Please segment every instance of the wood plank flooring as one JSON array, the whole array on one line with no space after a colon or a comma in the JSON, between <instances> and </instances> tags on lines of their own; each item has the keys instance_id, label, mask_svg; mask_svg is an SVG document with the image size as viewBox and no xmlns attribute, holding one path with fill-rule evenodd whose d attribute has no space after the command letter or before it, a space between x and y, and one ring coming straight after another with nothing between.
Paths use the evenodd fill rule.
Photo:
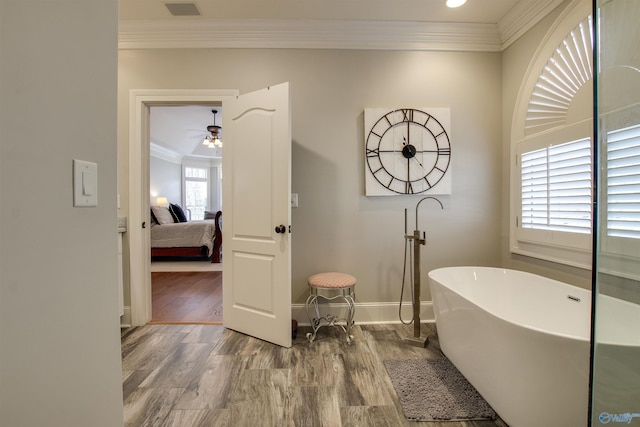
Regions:
<instances>
[{"instance_id":1,"label":"wood plank flooring","mask_svg":"<svg viewBox=\"0 0 640 427\"><path fill-rule=\"evenodd\" d=\"M151 324L160 323L199 323L222 324L222 271L211 271L209 272L152 272L152 319Z\"/></svg>"},{"instance_id":2,"label":"wood plank flooring","mask_svg":"<svg viewBox=\"0 0 640 427\"><path fill-rule=\"evenodd\" d=\"M430 338L427 348L414 347L402 340L412 334L412 327L401 325L356 325L353 329L355 343L347 345L339 327L322 327L314 343L308 343L304 334L310 329L301 326L292 347L287 349L214 325L152 325L122 330L122 345L124 408L125 427L151 426L166 427L230 426L237 427L324 426L491 427L508 427L503 421L431 422L407 422L383 363L383 359L399 359L441 357L434 325L425 323L423 330Z\"/></svg>"}]
</instances>

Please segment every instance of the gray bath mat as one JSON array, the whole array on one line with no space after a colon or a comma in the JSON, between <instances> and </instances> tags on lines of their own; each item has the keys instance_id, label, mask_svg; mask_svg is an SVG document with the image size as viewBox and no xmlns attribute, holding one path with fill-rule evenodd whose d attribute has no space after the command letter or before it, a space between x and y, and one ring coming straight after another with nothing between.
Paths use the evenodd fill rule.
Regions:
<instances>
[{"instance_id":1,"label":"gray bath mat","mask_svg":"<svg viewBox=\"0 0 640 427\"><path fill-rule=\"evenodd\" d=\"M433 359L384 360L384 363L400 401L406 418L411 421L455 421L466 420L495 419L497 414L446 357Z\"/></svg>"}]
</instances>

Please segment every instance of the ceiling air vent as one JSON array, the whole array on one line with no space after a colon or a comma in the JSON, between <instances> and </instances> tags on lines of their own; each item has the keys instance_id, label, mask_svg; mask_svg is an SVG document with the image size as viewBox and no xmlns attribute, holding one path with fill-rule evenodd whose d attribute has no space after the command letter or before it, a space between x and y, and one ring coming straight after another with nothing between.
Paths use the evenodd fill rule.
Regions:
<instances>
[{"instance_id":1,"label":"ceiling air vent","mask_svg":"<svg viewBox=\"0 0 640 427\"><path fill-rule=\"evenodd\" d=\"M166 7L173 16L200 16L201 14L198 8L195 3L165 3Z\"/></svg>"}]
</instances>

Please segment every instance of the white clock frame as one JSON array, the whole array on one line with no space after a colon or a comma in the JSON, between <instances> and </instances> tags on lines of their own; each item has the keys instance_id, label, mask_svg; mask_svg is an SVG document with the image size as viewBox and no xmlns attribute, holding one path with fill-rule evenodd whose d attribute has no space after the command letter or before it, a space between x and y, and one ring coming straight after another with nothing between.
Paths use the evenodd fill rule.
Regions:
<instances>
[{"instance_id":1,"label":"white clock frame","mask_svg":"<svg viewBox=\"0 0 640 427\"><path fill-rule=\"evenodd\" d=\"M405 107L407 108L365 108L364 113L364 146L365 196L383 196L441 194L451 194L452 189L451 156L451 116L449 108ZM403 148L407 145L413 145L414 154L403 155ZM412 136L407 140L410 131Z\"/></svg>"}]
</instances>

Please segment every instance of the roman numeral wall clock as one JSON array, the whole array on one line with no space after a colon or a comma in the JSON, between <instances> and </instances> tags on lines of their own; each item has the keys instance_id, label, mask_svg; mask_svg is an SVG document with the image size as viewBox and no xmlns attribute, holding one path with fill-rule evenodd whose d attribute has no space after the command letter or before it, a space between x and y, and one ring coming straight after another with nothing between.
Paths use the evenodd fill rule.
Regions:
<instances>
[{"instance_id":1,"label":"roman numeral wall clock","mask_svg":"<svg viewBox=\"0 0 640 427\"><path fill-rule=\"evenodd\" d=\"M396 109L368 108L364 110L365 150L365 195L372 196L410 194L451 194L451 175L450 112L449 108L400 108Z\"/></svg>"}]
</instances>

